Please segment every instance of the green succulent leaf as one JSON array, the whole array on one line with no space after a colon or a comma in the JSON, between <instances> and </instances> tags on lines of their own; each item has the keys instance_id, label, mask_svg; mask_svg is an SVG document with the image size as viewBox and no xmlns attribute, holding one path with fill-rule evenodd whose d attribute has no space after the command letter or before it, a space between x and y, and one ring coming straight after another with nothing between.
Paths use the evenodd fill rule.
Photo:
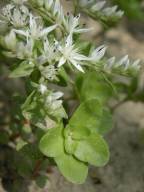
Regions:
<instances>
[{"instance_id":1,"label":"green succulent leaf","mask_svg":"<svg viewBox=\"0 0 144 192\"><path fill-rule=\"evenodd\" d=\"M64 134L67 138L68 135L72 135L72 138L75 139L83 139L90 135L90 133L95 132L97 131L99 124L100 126L100 121L102 114L102 107L98 100L96 99L90 99L81 104L78 108L74 113L69 122L69 123L66 128Z\"/></svg>"},{"instance_id":2,"label":"green succulent leaf","mask_svg":"<svg viewBox=\"0 0 144 192\"><path fill-rule=\"evenodd\" d=\"M13 78L17 78L22 77L29 76L32 72L34 68L34 64L31 64L26 61L24 61L17 66L19 67L17 67L10 73L9 77Z\"/></svg>"},{"instance_id":3,"label":"green succulent leaf","mask_svg":"<svg viewBox=\"0 0 144 192\"><path fill-rule=\"evenodd\" d=\"M82 101L86 101L88 99L86 98L92 99L94 98L101 102L102 104L106 102L112 95L112 87L106 82L101 74L100 75L95 72L89 72L85 74L83 78L83 82L81 84L81 89L77 89L79 90L80 98ZM80 83L79 79L81 78L78 78L77 83L77 87L79 87L78 83L79 84Z\"/></svg>"},{"instance_id":4,"label":"green succulent leaf","mask_svg":"<svg viewBox=\"0 0 144 192\"><path fill-rule=\"evenodd\" d=\"M54 159L57 165L64 177L65 177L70 181L74 183L80 184L84 182L86 178L88 170L88 166L85 163L78 160L73 156L65 152L64 145L64 139L62 134L63 128L58 127L50 130L49 130L47 134L43 136L40 142L39 147L41 152L45 155L49 157L54 157Z\"/></svg>"},{"instance_id":5,"label":"green succulent leaf","mask_svg":"<svg viewBox=\"0 0 144 192\"><path fill-rule=\"evenodd\" d=\"M104 108L103 111L103 115L102 115L100 124L98 128L98 133L102 135L104 135L111 130L113 126L113 122L112 115L109 109L108 108Z\"/></svg>"},{"instance_id":6,"label":"green succulent leaf","mask_svg":"<svg viewBox=\"0 0 144 192\"><path fill-rule=\"evenodd\" d=\"M79 127L75 126L72 126L68 124L65 129L64 132L64 134L65 138L70 137L71 137L75 140L84 139L88 137L91 133L91 130L89 128L82 126L77 126Z\"/></svg>"},{"instance_id":7,"label":"green succulent leaf","mask_svg":"<svg viewBox=\"0 0 144 192\"><path fill-rule=\"evenodd\" d=\"M61 154L63 151L63 139L64 141L62 133L62 127L56 127L51 129L42 137L40 141L39 146L41 152L48 157L55 157L61 155Z\"/></svg>"},{"instance_id":8,"label":"green succulent leaf","mask_svg":"<svg viewBox=\"0 0 144 192\"><path fill-rule=\"evenodd\" d=\"M85 180L87 176L88 172L88 168L87 164L84 163L78 160L74 157L73 156L68 154L64 152L64 153L59 156L58 155L55 159L55 161L59 169L63 175L65 177L71 182L76 184L80 184L84 183Z\"/></svg>"},{"instance_id":9,"label":"green succulent leaf","mask_svg":"<svg viewBox=\"0 0 144 192\"><path fill-rule=\"evenodd\" d=\"M106 164L109 158L109 152L108 147L105 141L101 135L98 133L103 134L108 131L110 126L111 128L111 119L110 112L107 110L102 108L101 104L96 100L98 99L91 99L81 104L74 114L70 120L69 124L67 126L64 131L65 140L64 141L64 145L66 152L74 156L81 161L97 166L102 166Z\"/></svg>"},{"instance_id":10,"label":"green succulent leaf","mask_svg":"<svg viewBox=\"0 0 144 192\"><path fill-rule=\"evenodd\" d=\"M84 162L86 162L92 165L100 167L101 166L103 166L108 162L109 158L109 150L107 145L105 141L100 135L95 133L88 137L87 139L79 141L77 144L77 146L74 152L74 156L80 160Z\"/></svg>"},{"instance_id":11,"label":"green succulent leaf","mask_svg":"<svg viewBox=\"0 0 144 192\"><path fill-rule=\"evenodd\" d=\"M32 102L36 92L34 90L27 98L25 102L24 103L21 108L23 109L21 110L27 110L28 107L29 109L29 107Z\"/></svg>"},{"instance_id":12,"label":"green succulent leaf","mask_svg":"<svg viewBox=\"0 0 144 192\"><path fill-rule=\"evenodd\" d=\"M64 143L65 151L69 154L73 154L77 146L78 142L78 141L73 139L72 137L67 135L65 138Z\"/></svg>"}]
</instances>

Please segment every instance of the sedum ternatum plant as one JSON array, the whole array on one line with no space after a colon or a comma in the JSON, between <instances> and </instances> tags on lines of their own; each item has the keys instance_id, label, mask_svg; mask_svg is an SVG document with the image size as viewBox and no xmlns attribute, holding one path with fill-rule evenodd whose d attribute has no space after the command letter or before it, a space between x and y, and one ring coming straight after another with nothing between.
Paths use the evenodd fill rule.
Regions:
<instances>
[{"instance_id":1,"label":"sedum ternatum plant","mask_svg":"<svg viewBox=\"0 0 144 192\"><path fill-rule=\"evenodd\" d=\"M112 128L112 116L107 104L110 97L115 97L117 91L114 87L113 77L117 75L125 75L131 77L136 75L140 69L139 60L130 63L128 56L124 56L121 60L114 57L106 58L105 53L108 47L104 45L97 46L81 39L81 33L89 33L89 29L85 28L80 22L80 14L77 12L84 12L95 19L99 19L106 22L111 20L116 21L123 15L122 11L116 11L118 7L106 8L104 1L97 3L94 1L74 1L74 8L76 16L69 12L65 14L59 0L11 0L9 4L5 5L2 9L0 15L0 22L1 26L5 32L1 35L1 43L2 53L7 59L11 57L9 78L22 78L25 85L25 94L21 95L15 95L17 106L12 118L18 123L13 123L7 133L8 140L7 144L16 150L16 157L14 163L17 171L22 178L29 178L38 180L45 179L48 166L52 164L56 164L62 174L71 182L80 184L84 182L87 176L89 166L92 165L99 167L103 166L109 161L109 148L103 136Z\"/></svg>"}]
</instances>

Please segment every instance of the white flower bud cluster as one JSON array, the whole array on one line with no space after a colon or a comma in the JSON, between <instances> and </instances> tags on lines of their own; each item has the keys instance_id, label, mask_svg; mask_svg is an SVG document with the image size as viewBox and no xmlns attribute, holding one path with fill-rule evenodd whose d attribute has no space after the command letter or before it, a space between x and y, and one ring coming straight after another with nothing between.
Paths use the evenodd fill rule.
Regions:
<instances>
[{"instance_id":1,"label":"white flower bud cluster","mask_svg":"<svg viewBox=\"0 0 144 192\"><path fill-rule=\"evenodd\" d=\"M121 16L125 13L123 11L119 10L118 11L118 6L106 7L105 8L106 1L102 1L104 0L96 2L95 0L80 0L79 2L79 6L84 9L88 8L86 9L92 13L96 13L99 12L99 14L107 17L120 17L118 18L123 17Z\"/></svg>"},{"instance_id":2,"label":"white flower bud cluster","mask_svg":"<svg viewBox=\"0 0 144 192\"><path fill-rule=\"evenodd\" d=\"M10 50L4 52L7 57L17 58L23 60L23 59L27 59L30 60L34 58L33 49L34 45L34 41L31 39L30 39L26 42L22 41L18 41L16 34L14 31L15 30L11 30L9 34L8 34L3 38L1 38L1 42L7 50Z\"/></svg>"},{"instance_id":3,"label":"white flower bud cluster","mask_svg":"<svg viewBox=\"0 0 144 192\"><path fill-rule=\"evenodd\" d=\"M45 13L48 16L54 21L55 21L55 23L61 24L64 18L63 9L59 0L29 0L31 3L32 4L38 7L39 6Z\"/></svg>"},{"instance_id":4,"label":"white flower bud cluster","mask_svg":"<svg viewBox=\"0 0 144 192\"><path fill-rule=\"evenodd\" d=\"M44 66L41 70L41 74L44 75L42 76L51 81L52 81L58 78L56 77L57 73L57 70L54 65L49 65L45 67Z\"/></svg>"},{"instance_id":5,"label":"white flower bud cluster","mask_svg":"<svg viewBox=\"0 0 144 192\"><path fill-rule=\"evenodd\" d=\"M41 83L39 86L39 91L43 96L44 100L44 104L48 110L50 114L56 113L54 114L58 113L59 109L63 114L62 110L63 110L62 104L64 102L59 98L63 97L64 94L63 93L59 91L55 92L49 90L46 85Z\"/></svg>"},{"instance_id":6,"label":"white flower bud cluster","mask_svg":"<svg viewBox=\"0 0 144 192\"><path fill-rule=\"evenodd\" d=\"M141 69L140 60L138 59L133 62L130 62L128 55L125 56L121 58L121 59L117 61L115 57L113 57L107 60L106 64L104 65L104 69L107 71L112 71L114 69L122 69L124 71L132 70L137 71L139 71L140 67Z\"/></svg>"},{"instance_id":7,"label":"white flower bud cluster","mask_svg":"<svg viewBox=\"0 0 144 192\"><path fill-rule=\"evenodd\" d=\"M109 7L102 9L102 13L106 16L112 17L111 16L119 17L119 18L123 16L124 12L120 10L116 10L118 9L118 6L116 5L112 7Z\"/></svg>"},{"instance_id":8,"label":"white flower bud cluster","mask_svg":"<svg viewBox=\"0 0 144 192\"><path fill-rule=\"evenodd\" d=\"M9 4L5 6L2 10L0 16L0 21L4 23L10 24L14 27L16 28L20 28L25 27L28 23L29 10L28 9L25 5L22 4L18 6L15 4Z\"/></svg>"},{"instance_id":9,"label":"white flower bud cluster","mask_svg":"<svg viewBox=\"0 0 144 192\"><path fill-rule=\"evenodd\" d=\"M63 93L61 92L55 92L50 94L49 94L46 99L46 103L49 108L51 108L51 111L55 110L61 107L62 103L62 100L59 99L63 96Z\"/></svg>"}]
</instances>

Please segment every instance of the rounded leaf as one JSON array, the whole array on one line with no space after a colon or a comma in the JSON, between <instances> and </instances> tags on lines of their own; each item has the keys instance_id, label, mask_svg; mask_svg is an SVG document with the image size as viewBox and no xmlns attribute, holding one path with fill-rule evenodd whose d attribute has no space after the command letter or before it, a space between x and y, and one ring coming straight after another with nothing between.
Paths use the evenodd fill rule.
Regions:
<instances>
[{"instance_id":1,"label":"rounded leaf","mask_svg":"<svg viewBox=\"0 0 144 192\"><path fill-rule=\"evenodd\" d=\"M100 124L100 122L103 110L102 111L102 106L97 99L90 99L81 104L78 108L74 113L70 120L68 125L67 126L65 131L65 135L71 133L72 137L72 138L77 139L83 139L88 136L89 136L91 132L96 132Z\"/></svg>"},{"instance_id":2,"label":"rounded leaf","mask_svg":"<svg viewBox=\"0 0 144 192\"><path fill-rule=\"evenodd\" d=\"M49 157L55 157L60 155L63 151L63 143L62 128L60 127L56 127L58 128L53 128L48 131L42 138L40 141L39 147L41 152L46 156Z\"/></svg>"},{"instance_id":3,"label":"rounded leaf","mask_svg":"<svg viewBox=\"0 0 144 192\"><path fill-rule=\"evenodd\" d=\"M80 184L84 183L85 180L87 176L88 172L88 166L84 163L78 160L71 155L64 153L62 155L55 158L56 163L59 169L65 178L71 182L76 184Z\"/></svg>"},{"instance_id":4,"label":"rounded leaf","mask_svg":"<svg viewBox=\"0 0 144 192\"><path fill-rule=\"evenodd\" d=\"M104 135L105 134L112 129L113 125L113 122L112 115L109 109L107 108L106 107L103 111L103 114L101 120L100 126L98 128L98 133Z\"/></svg>"},{"instance_id":5,"label":"rounded leaf","mask_svg":"<svg viewBox=\"0 0 144 192\"><path fill-rule=\"evenodd\" d=\"M108 162L109 158L109 150L107 145L104 139L98 134L94 134L90 136L87 139L79 141L77 145L76 149L74 153L74 156L80 160L88 163L92 165L100 167L101 166L103 166Z\"/></svg>"},{"instance_id":6,"label":"rounded leaf","mask_svg":"<svg viewBox=\"0 0 144 192\"><path fill-rule=\"evenodd\" d=\"M112 95L112 91L113 91L109 84L105 81L102 75L94 72L89 72L84 75L84 79L80 92L80 98L84 101L86 101L88 97L90 99L95 98L102 103L108 102L107 101Z\"/></svg>"}]
</instances>

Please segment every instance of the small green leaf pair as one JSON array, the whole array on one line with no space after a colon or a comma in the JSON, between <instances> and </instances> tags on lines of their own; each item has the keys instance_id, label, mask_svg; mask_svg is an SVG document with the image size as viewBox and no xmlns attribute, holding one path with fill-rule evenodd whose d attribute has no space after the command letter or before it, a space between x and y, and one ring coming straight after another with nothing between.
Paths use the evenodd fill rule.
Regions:
<instances>
[{"instance_id":1,"label":"small green leaf pair","mask_svg":"<svg viewBox=\"0 0 144 192\"><path fill-rule=\"evenodd\" d=\"M61 172L68 180L74 183L80 184L84 182L87 176L88 170L88 166L89 164L97 166L104 166L108 162L109 158L109 152L108 147L102 136L99 133L105 133L107 128L106 122L108 117L104 111L103 113L102 107L96 99L92 99L87 101L80 105L80 106L76 111L73 116L70 120L68 125L64 129L62 125L56 128L50 129L47 134L43 136L40 142L40 149L43 154L49 157L53 157ZM105 128L102 129L102 132L99 129L103 124ZM104 114L107 117L103 117Z\"/></svg>"},{"instance_id":2,"label":"small green leaf pair","mask_svg":"<svg viewBox=\"0 0 144 192\"><path fill-rule=\"evenodd\" d=\"M61 172L68 180L74 183L83 183L87 175L88 169L87 165L80 161L79 161L71 155L65 152L64 145L63 129L62 127L58 127L48 131L46 135L41 139L40 144L40 149L44 155L48 156L49 157L53 157Z\"/></svg>"}]
</instances>

